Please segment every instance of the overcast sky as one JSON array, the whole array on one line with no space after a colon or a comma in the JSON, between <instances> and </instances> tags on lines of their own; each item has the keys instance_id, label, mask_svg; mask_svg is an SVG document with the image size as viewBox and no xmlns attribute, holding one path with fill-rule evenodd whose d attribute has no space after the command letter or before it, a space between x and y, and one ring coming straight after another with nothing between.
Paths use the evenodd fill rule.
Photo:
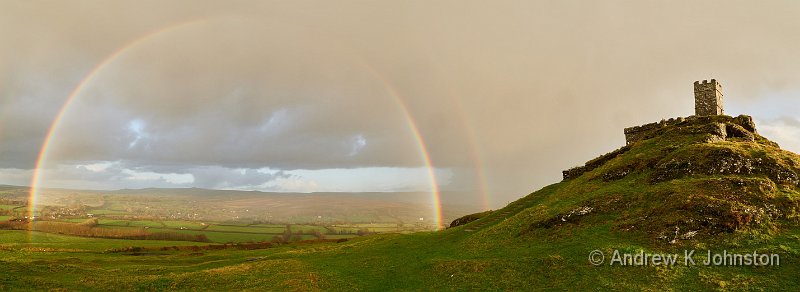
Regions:
<instances>
[{"instance_id":1,"label":"overcast sky","mask_svg":"<svg viewBox=\"0 0 800 292\"><path fill-rule=\"evenodd\" d=\"M624 145L623 127L693 114L692 82L716 77L723 85L727 114L753 114L761 133L788 150L800 151L800 1L128 1L0 1L0 184L28 185L48 129L70 94L90 75L66 111L54 134L42 182L44 186L101 189L156 187L192 187L286 191L417 191L430 189L428 174L414 124L428 152L442 189L480 192L485 188L494 207L560 180L561 171Z\"/></svg>"}]
</instances>

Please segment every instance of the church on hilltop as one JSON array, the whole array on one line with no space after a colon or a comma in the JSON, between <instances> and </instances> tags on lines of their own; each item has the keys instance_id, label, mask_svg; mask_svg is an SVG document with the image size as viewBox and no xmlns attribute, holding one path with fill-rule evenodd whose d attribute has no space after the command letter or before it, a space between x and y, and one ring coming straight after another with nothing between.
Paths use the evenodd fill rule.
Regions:
<instances>
[{"instance_id":1,"label":"church on hilltop","mask_svg":"<svg viewBox=\"0 0 800 292\"><path fill-rule=\"evenodd\" d=\"M723 102L723 97L721 85L714 78L709 81L705 80L701 83L698 81L694 81L695 109L695 115L697 116L724 115Z\"/></svg>"},{"instance_id":2,"label":"church on hilltop","mask_svg":"<svg viewBox=\"0 0 800 292\"><path fill-rule=\"evenodd\" d=\"M711 81L706 80L694 82L695 113L695 117L724 115L722 87L720 83L714 79L709 80ZM686 118L682 118L663 120L657 123L652 123L640 126L625 128L624 131L626 142L629 145L637 141L641 140L644 134L658 128L677 123L683 122Z\"/></svg>"},{"instance_id":3,"label":"church on hilltop","mask_svg":"<svg viewBox=\"0 0 800 292\"><path fill-rule=\"evenodd\" d=\"M681 135L704 135L703 139L707 142L714 142L725 141L729 139L739 139L743 141L755 141L757 133L751 116L741 115L735 118L724 115L722 87L718 81L713 79L694 82L695 115L686 118L682 117L674 118L644 125L626 128L624 130L626 145L619 149L592 160L583 165L563 171L563 180L569 180L599 167L608 161L630 150L637 142L660 136L668 132L677 133Z\"/></svg>"}]
</instances>

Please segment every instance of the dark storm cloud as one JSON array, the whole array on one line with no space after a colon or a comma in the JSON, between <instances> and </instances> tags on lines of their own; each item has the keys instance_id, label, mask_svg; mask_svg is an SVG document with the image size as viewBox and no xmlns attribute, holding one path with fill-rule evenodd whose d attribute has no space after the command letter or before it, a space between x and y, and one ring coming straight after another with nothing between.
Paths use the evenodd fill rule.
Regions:
<instances>
[{"instance_id":1,"label":"dark storm cloud","mask_svg":"<svg viewBox=\"0 0 800 292\"><path fill-rule=\"evenodd\" d=\"M212 171L193 173L212 184L245 185L271 179L258 172L234 179L223 178L229 169L270 167L276 169L316 169L379 166L422 166L421 159L404 113L385 83L404 99L438 167L467 169L482 161L486 183L497 196L514 196L558 179L560 171L623 145L622 127L692 114L692 81L714 77L723 82L727 104L771 101L762 97L767 92L796 90L800 80L799 4L794 1L603 1L474 1L232 2L122 1L28 2L6 1L0 7L0 168L32 168L37 150L57 109L83 76L114 51L150 32L188 21L202 21L145 39L99 72L67 113L53 145L52 161L128 161L126 167L171 168L178 174L206 168ZM775 133L792 123L781 123ZM779 117L756 117L768 121Z\"/></svg>"}]
</instances>

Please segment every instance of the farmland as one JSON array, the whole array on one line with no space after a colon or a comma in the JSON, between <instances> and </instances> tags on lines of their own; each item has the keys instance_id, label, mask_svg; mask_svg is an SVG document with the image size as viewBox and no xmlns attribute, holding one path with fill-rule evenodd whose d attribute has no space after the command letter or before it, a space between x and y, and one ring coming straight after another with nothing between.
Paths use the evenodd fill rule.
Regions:
<instances>
[{"instance_id":1,"label":"farmland","mask_svg":"<svg viewBox=\"0 0 800 292\"><path fill-rule=\"evenodd\" d=\"M108 213L102 214L90 213L82 215L74 215L67 218L39 217L30 222L20 206L8 205L7 210L21 210L17 212L8 212L12 215L0 215L0 229L32 231L35 236L47 239L53 236L71 235L81 237L116 239L164 239L174 241L188 241L210 243L277 242L288 242L319 239L343 239L377 233L405 233L426 230L426 226L410 224L385 223L315 224L280 224L242 221L232 222L233 221L222 222L187 220L133 219Z\"/></svg>"},{"instance_id":2,"label":"farmland","mask_svg":"<svg viewBox=\"0 0 800 292\"><path fill-rule=\"evenodd\" d=\"M32 229L37 234L43 234L48 233L55 234L76 235L84 237L95 237L108 238L113 236L107 234L120 234L119 238L126 238L127 234L139 234L135 232L151 234L202 235L202 239L187 238L183 240L217 243L261 242L276 241L294 241L318 239L336 239L349 238L376 233L401 232L414 232L414 226L400 227L376 224L356 224L331 226L300 224L243 224L234 225L227 223L184 221L173 220L169 221L141 220L72 218L57 220L41 220L33 222ZM77 233L70 228L78 228L94 230L91 234L85 232ZM15 218L10 216L2 216L0 222L0 226ZM22 227L5 229L23 229L30 230L31 223L20 223Z\"/></svg>"},{"instance_id":3,"label":"farmland","mask_svg":"<svg viewBox=\"0 0 800 292\"><path fill-rule=\"evenodd\" d=\"M107 286L128 289L162 289L195 287L209 290L262 287L268 284L275 289L302 290L332 283L337 287L347 287L347 283L325 276L312 281L324 281L310 286L297 278L321 276L307 269L317 263L304 261L319 251L337 257L346 256L352 247L374 241L366 239L390 235L425 234L437 228L429 217L430 207L408 202L419 199L401 196L407 201L389 201L386 194L328 194L329 198L313 194L274 194L201 190L128 190L108 192L44 189L33 214L29 214L28 188L0 186L0 261L4 262L4 273L0 274L0 290L24 287L36 290L58 288L81 290L105 290ZM449 218L471 209L467 207L452 207L445 212ZM248 274L240 272L254 267L267 268L263 272ZM302 257L294 259L285 257L295 253ZM95 275L113 275L113 277L95 277ZM176 280L190 286L176 285ZM262 259L276 257L275 261Z\"/></svg>"},{"instance_id":4,"label":"farmland","mask_svg":"<svg viewBox=\"0 0 800 292\"><path fill-rule=\"evenodd\" d=\"M227 226L306 224L316 226L330 226L339 225L337 232L356 232L365 228L370 232L385 231L431 230L436 228L436 223L431 216L431 206L419 203L427 201L428 193L273 193L192 189L152 189L105 191L54 189L39 189L34 216L43 220L68 220L79 223L77 219L94 218L104 219L101 224L106 225L198 229L205 229L200 223L214 222ZM22 217L27 216L27 202L30 190L26 187L2 186L0 190L0 215ZM463 205L462 202L476 201L474 194L443 193L443 222L447 222L463 214L478 211L478 207L471 205Z\"/></svg>"},{"instance_id":5,"label":"farmland","mask_svg":"<svg viewBox=\"0 0 800 292\"><path fill-rule=\"evenodd\" d=\"M112 239L164 239L213 243L262 242L285 242L318 239L342 239L378 233L409 233L436 229L433 221L424 219L430 212L429 207L415 203L425 193L409 193L402 196L376 193L344 194L293 194L186 189L155 189L104 191L53 189L40 189L34 214L29 214L28 200L29 188L3 185L0 189L0 224L5 229L27 230L45 233ZM445 208L446 219L474 209L462 206ZM36 221L31 224L22 224L29 221Z\"/></svg>"}]
</instances>

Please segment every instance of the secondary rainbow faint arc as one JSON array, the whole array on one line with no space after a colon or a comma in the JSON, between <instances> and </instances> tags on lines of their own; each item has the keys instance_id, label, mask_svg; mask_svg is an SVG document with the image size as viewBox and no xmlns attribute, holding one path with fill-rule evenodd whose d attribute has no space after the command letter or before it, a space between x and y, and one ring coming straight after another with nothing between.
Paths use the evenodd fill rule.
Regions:
<instances>
[{"instance_id":1,"label":"secondary rainbow faint arc","mask_svg":"<svg viewBox=\"0 0 800 292\"><path fill-rule=\"evenodd\" d=\"M473 169L478 181L478 185L481 197L481 204L484 211L490 210L491 205L489 201L489 197L486 179L483 164L483 160L480 154L479 145L475 139L475 134L472 127L468 123L467 119L465 118L464 111L461 101L453 92L453 88L451 87L449 82L445 82L440 79L440 83L444 85L446 95L449 99L460 122L461 122L462 128L465 132L470 150L469 152L473 163ZM429 62L433 69L432 72L435 74L441 74L442 70L440 66L437 66L438 62ZM421 52L430 60L435 59L430 55L430 51L422 50Z\"/></svg>"},{"instance_id":2,"label":"secondary rainbow faint arc","mask_svg":"<svg viewBox=\"0 0 800 292\"><path fill-rule=\"evenodd\" d=\"M42 171L47 160L51 143L65 113L79 94L97 75L100 71L114 61L124 53L144 42L156 36L194 25L208 22L213 19L205 18L180 23L162 28L143 35L120 47L91 69L71 92L51 123L39 153L31 182L31 188L29 194L29 206L28 210L29 216L33 216L35 211ZM411 115L405 102L389 83L382 78L371 66L365 63L365 67L373 73L399 105L405 116L416 141L429 175L431 187L433 208L435 224L441 229L443 222L438 184L433 166L425 143L415 121Z\"/></svg>"},{"instance_id":3,"label":"secondary rainbow faint arc","mask_svg":"<svg viewBox=\"0 0 800 292\"><path fill-rule=\"evenodd\" d=\"M488 194L485 175L483 167L483 160L480 154L479 146L475 141L475 134L473 130L469 125L464 115L463 107L461 101L455 97L451 88L448 83L445 83L445 88L448 96L455 110L454 110L463 126L462 128L467 136L468 143L470 146L470 154L474 167L474 171L478 181L478 185L480 192L483 211L490 210L489 194Z\"/></svg>"},{"instance_id":4,"label":"secondary rainbow faint arc","mask_svg":"<svg viewBox=\"0 0 800 292\"><path fill-rule=\"evenodd\" d=\"M404 115L411 131L415 138L419 150L428 173L430 187L431 187L431 201L434 219L437 228L443 228L443 221L439 186L434 167L429 154L428 148L416 123L411 114L405 101L402 97L395 89L389 81L382 77L374 67L370 66L368 62L362 58L357 58L363 67L370 71L383 86L387 92L397 103Z\"/></svg>"}]
</instances>

